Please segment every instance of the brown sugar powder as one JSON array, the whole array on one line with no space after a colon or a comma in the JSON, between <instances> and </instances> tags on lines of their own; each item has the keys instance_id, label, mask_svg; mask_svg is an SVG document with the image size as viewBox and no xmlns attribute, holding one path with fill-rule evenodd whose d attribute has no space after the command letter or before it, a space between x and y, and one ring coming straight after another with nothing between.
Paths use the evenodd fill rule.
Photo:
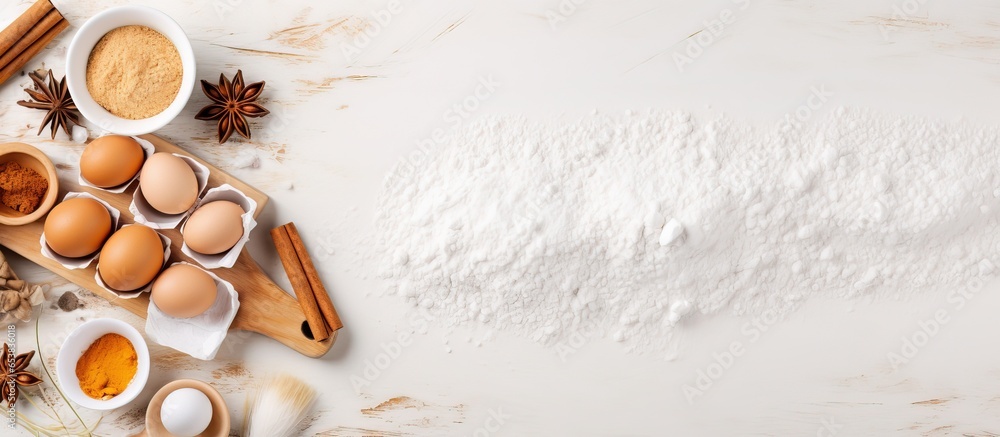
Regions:
<instances>
[{"instance_id":1,"label":"brown sugar powder","mask_svg":"<svg viewBox=\"0 0 1000 437\"><path fill-rule=\"evenodd\" d=\"M116 116L134 120L152 117L163 111L172 103L180 88L183 68L178 50L164 35L146 26L130 25L111 30L100 39L91 52L87 63L86 80L88 90L96 102Z\"/></svg>"}]
</instances>

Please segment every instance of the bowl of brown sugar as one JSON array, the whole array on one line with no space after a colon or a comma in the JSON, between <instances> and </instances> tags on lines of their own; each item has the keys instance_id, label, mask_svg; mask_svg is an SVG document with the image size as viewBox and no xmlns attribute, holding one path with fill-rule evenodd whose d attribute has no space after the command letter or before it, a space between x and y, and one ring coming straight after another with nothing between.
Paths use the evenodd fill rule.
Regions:
<instances>
[{"instance_id":1,"label":"bowl of brown sugar","mask_svg":"<svg viewBox=\"0 0 1000 437\"><path fill-rule=\"evenodd\" d=\"M189 40L181 27L172 18L157 10L146 6L128 5L108 9L94 16L83 24L71 41L67 56L67 85L77 107L84 117L106 131L124 135L138 135L152 132L166 125L182 111L194 88L196 71L194 54Z\"/></svg>"}]
</instances>

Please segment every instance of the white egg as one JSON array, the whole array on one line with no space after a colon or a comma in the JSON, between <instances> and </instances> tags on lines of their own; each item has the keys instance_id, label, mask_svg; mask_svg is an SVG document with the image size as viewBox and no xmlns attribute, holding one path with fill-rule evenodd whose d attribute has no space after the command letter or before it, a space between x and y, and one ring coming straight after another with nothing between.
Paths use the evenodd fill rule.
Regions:
<instances>
[{"instance_id":1,"label":"white egg","mask_svg":"<svg viewBox=\"0 0 1000 437\"><path fill-rule=\"evenodd\" d=\"M179 437L194 437L205 431L211 422L213 415L213 410L211 402L207 396L199 390L192 388L182 388L170 393L163 401L160 412L161 422L168 432Z\"/></svg>"}]
</instances>

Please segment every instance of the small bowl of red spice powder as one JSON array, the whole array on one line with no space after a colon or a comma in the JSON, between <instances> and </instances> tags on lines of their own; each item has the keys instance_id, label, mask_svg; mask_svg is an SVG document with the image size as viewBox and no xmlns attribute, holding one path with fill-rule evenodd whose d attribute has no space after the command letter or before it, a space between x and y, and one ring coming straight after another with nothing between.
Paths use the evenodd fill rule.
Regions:
<instances>
[{"instance_id":1,"label":"small bowl of red spice powder","mask_svg":"<svg viewBox=\"0 0 1000 437\"><path fill-rule=\"evenodd\" d=\"M58 195L58 180L55 167L49 158L37 148L23 143L0 144L0 225L16 226L31 223L44 216L55 205Z\"/></svg>"}]
</instances>

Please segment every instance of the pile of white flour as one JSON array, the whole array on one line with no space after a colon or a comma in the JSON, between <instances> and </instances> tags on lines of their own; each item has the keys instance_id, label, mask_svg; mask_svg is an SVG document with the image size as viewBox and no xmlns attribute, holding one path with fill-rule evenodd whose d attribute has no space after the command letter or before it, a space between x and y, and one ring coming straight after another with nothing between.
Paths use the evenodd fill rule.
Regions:
<instances>
[{"instance_id":1,"label":"pile of white flour","mask_svg":"<svg viewBox=\"0 0 1000 437\"><path fill-rule=\"evenodd\" d=\"M673 327L696 315L727 311L742 314L780 308L812 295L897 297L926 290L946 291L992 274L999 259L1000 142L997 128L874 115L861 111L840 109L827 119L799 129L755 127L725 119L697 120L682 112L591 116L570 124L536 123L517 118L487 118L458 131L427 156L404 161L388 175L376 218L376 245L387 256L380 272L390 285L389 291L424 309L447 326L478 324L552 344L580 332L615 339L642 351L664 345Z\"/></svg>"}]
</instances>

